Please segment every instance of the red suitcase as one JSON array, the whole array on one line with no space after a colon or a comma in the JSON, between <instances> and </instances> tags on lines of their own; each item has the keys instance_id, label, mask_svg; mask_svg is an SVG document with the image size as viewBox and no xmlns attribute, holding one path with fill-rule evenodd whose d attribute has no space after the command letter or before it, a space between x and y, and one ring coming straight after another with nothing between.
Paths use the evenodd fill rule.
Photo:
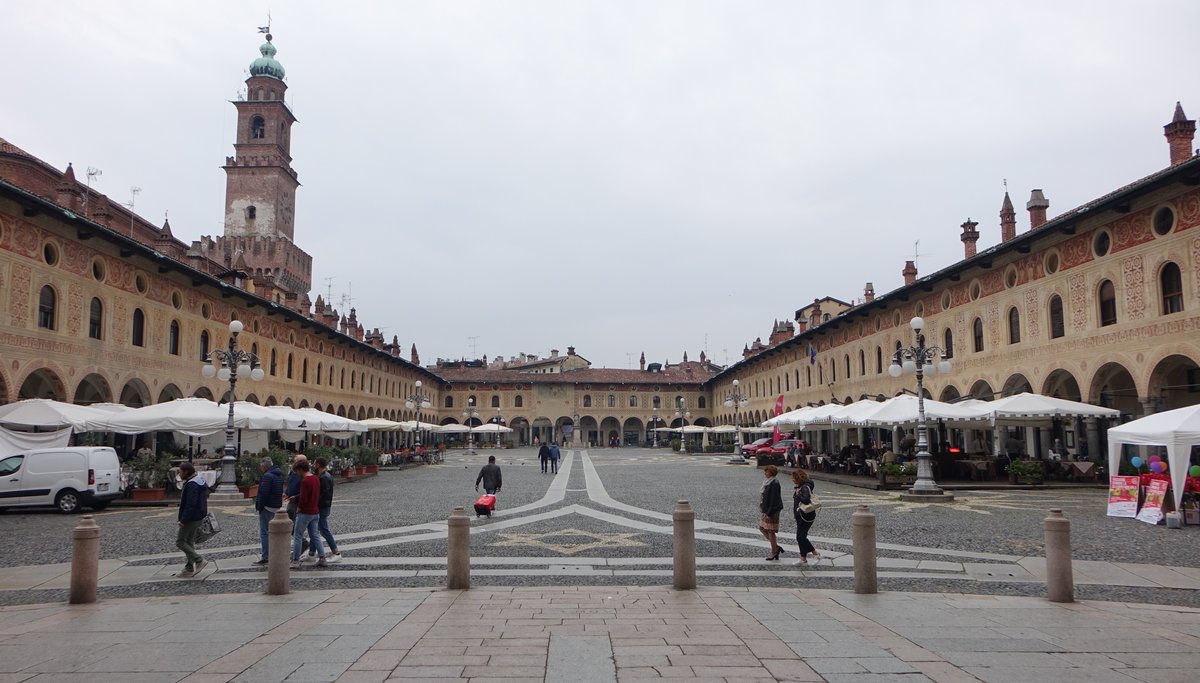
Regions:
<instances>
[{"instance_id":1,"label":"red suitcase","mask_svg":"<svg viewBox=\"0 0 1200 683\"><path fill-rule=\"evenodd\" d=\"M495 508L496 500L496 496L492 494L484 494L475 501L474 507L477 517L482 516L486 516L490 517L492 512Z\"/></svg>"}]
</instances>

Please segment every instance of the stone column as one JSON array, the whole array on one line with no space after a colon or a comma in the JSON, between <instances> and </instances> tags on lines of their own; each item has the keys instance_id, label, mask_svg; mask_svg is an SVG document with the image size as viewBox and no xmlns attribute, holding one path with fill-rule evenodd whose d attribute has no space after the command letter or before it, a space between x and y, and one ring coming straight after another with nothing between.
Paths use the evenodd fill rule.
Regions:
<instances>
[{"instance_id":1,"label":"stone column","mask_svg":"<svg viewBox=\"0 0 1200 683\"><path fill-rule=\"evenodd\" d=\"M268 524L269 545L267 587L267 595L283 595L289 593L291 545L293 534L293 521L287 516L286 509L281 508L275 515Z\"/></svg>"},{"instance_id":2,"label":"stone column","mask_svg":"<svg viewBox=\"0 0 1200 683\"><path fill-rule=\"evenodd\" d=\"M695 513L688 500L679 500L673 512L673 570L674 588L681 590L695 589L697 585L696 568L695 521Z\"/></svg>"},{"instance_id":3,"label":"stone column","mask_svg":"<svg viewBox=\"0 0 1200 683\"><path fill-rule=\"evenodd\" d=\"M1086 429L1086 434L1088 450L1088 459L1100 459L1105 452L1106 444L1101 443L1099 424L1097 418L1093 417L1085 417Z\"/></svg>"},{"instance_id":4,"label":"stone column","mask_svg":"<svg viewBox=\"0 0 1200 683\"><path fill-rule=\"evenodd\" d=\"M70 604L90 604L96 602L97 593L100 527L94 522L94 516L89 514L83 516L78 526L74 528L69 600Z\"/></svg>"},{"instance_id":5,"label":"stone column","mask_svg":"<svg viewBox=\"0 0 1200 683\"><path fill-rule=\"evenodd\" d=\"M447 583L447 589L470 589L470 519L463 506L456 506L448 519Z\"/></svg>"},{"instance_id":6,"label":"stone column","mask_svg":"<svg viewBox=\"0 0 1200 683\"><path fill-rule=\"evenodd\" d=\"M1044 520L1047 579L1047 596L1051 602L1073 602L1073 575L1070 536L1070 522L1063 514L1062 509L1050 509L1049 516Z\"/></svg>"},{"instance_id":7,"label":"stone column","mask_svg":"<svg viewBox=\"0 0 1200 683\"><path fill-rule=\"evenodd\" d=\"M875 516L866 505L859 505L852 515L852 541L854 584L854 593L871 594L878 592L877 577L876 524Z\"/></svg>"}]
</instances>

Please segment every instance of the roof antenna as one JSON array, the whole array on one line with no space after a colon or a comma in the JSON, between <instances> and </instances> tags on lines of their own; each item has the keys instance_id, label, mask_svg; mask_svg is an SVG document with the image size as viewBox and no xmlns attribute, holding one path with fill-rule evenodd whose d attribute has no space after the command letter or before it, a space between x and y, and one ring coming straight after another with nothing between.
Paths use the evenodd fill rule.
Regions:
<instances>
[{"instance_id":1,"label":"roof antenna","mask_svg":"<svg viewBox=\"0 0 1200 683\"><path fill-rule=\"evenodd\" d=\"M135 216L134 209L137 195L143 190L137 186L131 186L130 188L131 198L127 205L130 210L131 217L130 218L130 237L134 237L134 228Z\"/></svg>"},{"instance_id":2,"label":"roof antenna","mask_svg":"<svg viewBox=\"0 0 1200 683\"><path fill-rule=\"evenodd\" d=\"M88 205L91 193L91 188L93 180L97 177L102 175L102 170L98 168L89 166L86 171L87 179L87 192L84 199L84 216L88 217Z\"/></svg>"}]
</instances>

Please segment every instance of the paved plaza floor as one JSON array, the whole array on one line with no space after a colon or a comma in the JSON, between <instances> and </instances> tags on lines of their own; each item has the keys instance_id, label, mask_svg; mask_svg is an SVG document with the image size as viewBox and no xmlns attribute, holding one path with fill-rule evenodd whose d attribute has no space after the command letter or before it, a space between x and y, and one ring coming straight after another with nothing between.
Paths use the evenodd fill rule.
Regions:
<instances>
[{"instance_id":1,"label":"paved plaza floor","mask_svg":"<svg viewBox=\"0 0 1200 683\"><path fill-rule=\"evenodd\" d=\"M94 606L45 605L0 608L0 682L45 681L222 683L228 681L629 681L657 678L741 682L766 681L1011 681L1192 683L1200 666L1200 609L1103 602L1059 605L1035 598L905 593L858 595L844 591L789 589L564 588L483 588L455 591L392 588L298 592L283 596L247 594L105 600Z\"/></svg>"},{"instance_id":2,"label":"paved plaza floor","mask_svg":"<svg viewBox=\"0 0 1200 683\"><path fill-rule=\"evenodd\" d=\"M454 506L473 502L475 474L487 455L452 454L445 464L396 472L336 488L332 524L344 559L326 568L292 572L290 597L264 597L265 572L251 563L258 557L257 518L248 504L214 506L226 529L201 550L211 562L195 579L179 579L181 554L174 550L174 508L111 509L95 516L101 528L100 604L67 608L71 530L80 518L49 512L4 513L9 549L0 562L0 680L59 680L149 680L330 680L408 678L580 680L671 676L735 680L1194 680L1200 661L1200 528L1173 530L1104 516L1104 490L959 492L950 506L900 502L896 494L818 483L824 505L811 535L824 557L806 567L793 567L796 545L786 518L780 536L787 550L780 562L765 562L766 544L756 529L761 472L717 456L688 456L638 449L567 451L558 474L543 474L531 451L497 451L505 481L496 515L471 521L472 591L445 592L446 517ZM1062 606L1045 601L1041 521L1051 507L1062 507L1073 524L1077 604ZM853 595L850 512L865 504L877 515L881 595ZM690 499L697 514L698 592L671 591L672 509L677 499ZM47 635L67 638L67 649L38 647Z\"/></svg>"}]
</instances>

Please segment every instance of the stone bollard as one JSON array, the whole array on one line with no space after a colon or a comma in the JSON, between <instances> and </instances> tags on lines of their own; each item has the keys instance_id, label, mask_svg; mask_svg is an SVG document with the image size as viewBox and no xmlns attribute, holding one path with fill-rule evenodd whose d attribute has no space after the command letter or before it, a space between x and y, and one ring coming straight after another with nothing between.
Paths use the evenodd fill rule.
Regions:
<instances>
[{"instance_id":1,"label":"stone bollard","mask_svg":"<svg viewBox=\"0 0 1200 683\"><path fill-rule=\"evenodd\" d=\"M100 527L94 522L94 516L89 514L83 516L78 526L74 528L69 602L73 604L90 604L96 602L97 596Z\"/></svg>"},{"instance_id":2,"label":"stone bollard","mask_svg":"<svg viewBox=\"0 0 1200 683\"><path fill-rule=\"evenodd\" d=\"M858 594L873 594L878 592L877 574L876 525L875 516L866 505L859 505L852 515L852 542L854 582L854 592Z\"/></svg>"},{"instance_id":3,"label":"stone bollard","mask_svg":"<svg viewBox=\"0 0 1200 683\"><path fill-rule=\"evenodd\" d=\"M286 513L286 509L281 508L275 515L268 524L269 546L267 586L267 595L283 595L289 593L290 562L292 549L293 523Z\"/></svg>"},{"instance_id":4,"label":"stone bollard","mask_svg":"<svg viewBox=\"0 0 1200 683\"><path fill-rule=\"evenodd\" d=\"M1072 555L1070 537L1070 521L1063 514L1062 509L1050 509L1049 516L1044 519L1045 539L1047 595L1051 602L1073 602L1073 580Z\"/></svg>"},{"instance_id":5,"label":"stone bollard","mask_svg":"<svg viewBox=\"0 0 1200 683\"><path fill-rule=\"evenodd\" d=\"M696 563L695 521L695 513L687 500L679 500L673 512L673 562L674 588L680 590L688 590L697 588Z\"/></svg>"},{"instance_id":6,"label":"stone bollard","mask_svg":"<svg viewBox=\"0 0 1200 683\"><path fill-rule=\"evenodd\" d=\"M447 583L447 589L470 589L470 517L466 514L464 506L456 506L448 519Z\"/></svg>"}]
</instances>

